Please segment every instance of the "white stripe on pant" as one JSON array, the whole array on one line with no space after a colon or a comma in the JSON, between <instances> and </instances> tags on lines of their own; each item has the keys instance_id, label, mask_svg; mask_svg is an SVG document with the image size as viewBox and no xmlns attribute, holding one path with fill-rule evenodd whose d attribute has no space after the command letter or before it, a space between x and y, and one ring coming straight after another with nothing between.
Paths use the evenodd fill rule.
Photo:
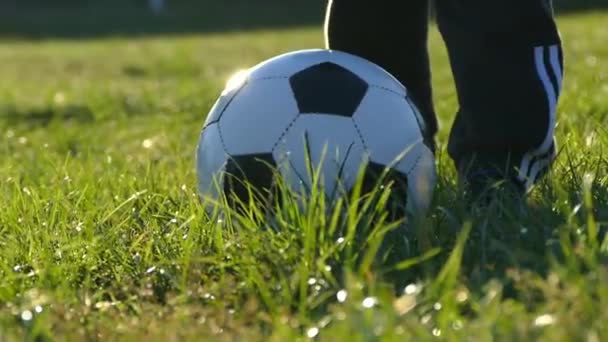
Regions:
<instances>
[{"instance_id":1,"label":"white stripe on pant","mask_svg":"<svg viewBox=\"0 0 608 342\"><path fill-rule=\"evenodd\" d=\"M561 65L559 58L559 45L555 45L548 47L541 46L535 48L534 52L535 58L535 64L539 79L542 83L547 97L549 113L548 114L548 129L547 134L540 147L526 153L523 157L519 171L518 180L522 182L525 186L526 191L530 190L541 172L545 169L549 167L555 156L556 151L554 137L554 133L556 121L556 115L559 93L556 93L555 89L561 90L562 78L563 77ZM550 67L545 61L545 49L549 49ZM549 69L551 69L557 83L554 87L549 74ZM545 157L539 158L545 155Z\"/></svg>"}]
</instances>

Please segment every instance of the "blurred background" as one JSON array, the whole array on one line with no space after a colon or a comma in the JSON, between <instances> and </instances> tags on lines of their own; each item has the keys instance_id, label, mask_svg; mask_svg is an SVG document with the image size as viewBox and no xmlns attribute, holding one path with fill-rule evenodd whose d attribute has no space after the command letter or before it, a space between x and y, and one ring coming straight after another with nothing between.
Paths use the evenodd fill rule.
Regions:
<instances>
[{"instance_id":1,"label":"blurred background","mask_svg":"<svg viewBox=\"0 0 608 342\"><path fill-rule=\"evenodd\" d=\"M120 35L180 34L266 28L290 27L322 22L325 0L0 0L0 35L4 37L35 38L90 38L99 36Z\"/></svg>"},{"instance_id":2,"label":"blurred background","mask_svg":"<svg viewBox=\"0 0 608 342\"><path fill-rule=\"evenodd\" d=\"M219 31L300 26L322 22L326 0L0 0L0 35L5 36L40 38L81 38L114 35L138 35L213 32ZM555 6L558 13L603 9L608 8L608 0L555 0Z\"/></svg>"}]
</instances>

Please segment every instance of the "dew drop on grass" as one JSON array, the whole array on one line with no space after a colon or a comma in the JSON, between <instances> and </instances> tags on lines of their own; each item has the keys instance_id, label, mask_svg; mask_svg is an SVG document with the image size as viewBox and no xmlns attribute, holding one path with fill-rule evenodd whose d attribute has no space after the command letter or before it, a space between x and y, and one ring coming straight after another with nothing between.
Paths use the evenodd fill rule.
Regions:
<instances>
[{"instance_id":1,"label":"dew drop on grass","mask_svg":"<svg viewBox=\"0 0 608 342\"><path fill-rule=\"evenodd\" d=\"M153 147L154 143L155 142L151 139L146 139L142 141L142 147L146 149L149 149Z\"/></svg>"},{"instance_id":2,"label":"dew drop on grass","mask_svg":"<svg viewBox=\"0 0 608 342\"><path fill-rule=\"evenodd\" d=\"M324 328L328 326L331 322L332 320L331 316L326 316L320 321L319 321L318 325L320 328Z\"/></svg>"},{"instance_id":3,"label":"dew drop on grass","mask_svg":"<svg viewBox=\"0 0 608 342\"><path fill-rule=\"evenodd\" d=\"M309 278L307 282L309 286L310 285L313 285L317 283L317 280L314 278Z\"/></svg>"},{"instance_id":4,"label":"dew drop on grass","mask_svg":"<svg viewBox=\"0 0 608 342\"><path fill-rule=\"evenodd\" d=\"M60 91L56 93L55 94L53 98L54 103L58 105L63 105L66 101L66 97L64 93Z\"/></svg>"},{"instance_id":5,"label":"dew drop on grass","mask_svg":"<svg viewBox=\"0 0 608 342\"><path fill-rule=\"evenodd\" d=\"M418 286L415 284L410 284L406 286L404 290L404 293L408 295L412 295L418 292Z\"/></svg>"},{"instance_id":6,"label":"dew drop on grass","mask_svg":"<svg viewBox=\"0 0 608 342\"><path fill-rule=\"evenodd\" d=\"M456 296L456 300L460 303L466 302L468 299L468 293L465 291L459 291Z\"/></svg>"},{"instance_id":7,"label":"dew drop on grass","mask_svg":"<svg viewBox=\"0 0 608 342\"><path fill-rule=\"evenodd\" d=\"M337 239L336 242L337 244L341 244L345 242L345 238L343 237L341 237Z\"/></svg>"},{"instance_id":8,"label":"dew drop on grass","mask_svg":"<svg viewBox=\"0 0 608 342\"><path fill-rule=\"evenodd\" d=\"M319 329L317 327L313 327L307 330L307 337L312 338L316 337L319 333Z\"/></svg>"},{"instance_id":9,"label":"dew drop on grass","mask_svg":"<svg viewBox=\"0 0 608 342\"><path fill-rule=\"evenodd\" d=\"M345 302L348 296L348 292L345 290L339 290L336 296L338 301L341 303Z\"/></svg>"},{"instance_id":10,"label":"dew drop on grass","mask_svg":"<svg viewBox=\"0 0 608 342\"><path fill-rule=\"evenodd\" d=\"M435 309L433 310L439 311L443 308L442 307L441 303L437 302L436 302L433 307Z\"/></svg>"},{"instance_id":11,"label":"dew drop on grass","mask_svg":"<svg viewBox=\"0 0 608 342\"><path fill-rule=\"evenodd\" d=\"M543 327L551 325L555 323L555 319L552 315L546 314L536 317L535 322L534 320L534 325L538 327Z\"/></svg>"},{"instance_id":12,"label":"dew drop on grass","mask_svg":"<svg viewBox=\"0 0 608 342\"><path fill-rule=\"evenodd\" d=\"M21 319L24 321L31 321L33 317L33 313L31 311L27 310L21 313Z\"/></svg>"},{"instance_id":13,"label":"dew drop on grass","mask_svg":"<svg viewBox=\"0 0 608 342\"><path fill-rule=\"evenodd\" d=\"M441 336L441 332L442 333L440 329L436 328L435 327L432 331L432 334L436 337L437 337Z\"/></svg>"},{"instance_id":14,"label":"dew drop on grass","mask_svg":"<svg viewBox=\"0 0 608 342\"><path fill-rule=\"evenodd\" d=\"M373 308L378 302L378 300L374 297L368 297L364 299L362 303L363 307L369 309L369 308Z\"/></svg>"},{"instance_id":15,"label":"dew drop on grass","mask_svg":"<svg viewBox=\"0 0 608 342\"><path fill-rule=\"evenodd\" d=\"M35 305L34 311L39 314L39 312L40 314L43 310L42 306L38 305L36 307Z\"/></svg>"},{"instance_id":16,"label":"dew drop on grass","mask_svg":"<svg viewBox=\"0 0 608 342\"><path fill-rule=\"evenodd\" d=\"M393 307L398 314L402 316L405 315L415 308L417 304L417 301L415 296L406 294L394 301L393 306Z\"/></svg>"},{"instance_id":17,"label":"dew drop on grass","mask_svg":"<svg viewBox=\"0 0 608 342\"><path fill-rule=\"evenodd\" d=\"M458 320L457 320L452 323L452 328L455 330L459 330L463 328L463 324L462 321Z\"/></svg>"},{"instance_id":18,"label":"dew drop on grass","mask_svg":"<svg viewBox=\"0 0 608 342\"><path fill-rule=\"evenodd\" d=\"M332 268L331 266L327 265L326 265L324 269L325 269L326 272L331 272Z\"/></svg>"},{"instance_id":19,"label":"dew drop on grass","mask_svg":"<svg viewBox=\"0 0 608 342\"><path fill-rule=\"evenodd\" d=\"M148 268L145 273L146 274L151 274L155 272L156 270L156 266L151 266L153 267Z\"/></svg>"}]
</instances>

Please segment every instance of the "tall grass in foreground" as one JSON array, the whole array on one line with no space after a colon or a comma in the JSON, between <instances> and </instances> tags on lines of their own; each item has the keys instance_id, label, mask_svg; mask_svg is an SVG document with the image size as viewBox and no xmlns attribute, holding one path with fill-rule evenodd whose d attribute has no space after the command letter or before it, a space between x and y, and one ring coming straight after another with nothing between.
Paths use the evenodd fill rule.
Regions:
<instances>
[{"instance_id":1,"label":"tall grass in foreground","mask_svg":"<svg viewBox=\"0 0 608 342\"><path fill-rule=\"evenodd\" d=\"M151 165L141 165L142 178L94 178L69 158L59 165L48 160L37 166L49 173L38 186L23 186L31 180L9 179L2 187L7 202L0 220L1 239L0 335L10 339L43 339L61 335L69 339L164 338L282 340L308 336L326 340L375 340L432 339L437 337L486 339L545 338L598 339L607 334L604 323L608 301L607 245L599 218L605 214L606 165L604 158L574 155L565 149L553 176L543 183L524 210L507 199L497 199L484 209L469 209L445 174L437 188L436 205L425 222L409 227L402 241L391 241L401 249L397 257L385 258L384 239L404 222L389 220L385 208L390 186L365 196L354 191L351 197L329 204L317 189L306 199L281 187L282 196L271 214L257 202L245 203L245 211L235 211L221 202L208 212L210 202L199 203L192 187L176 188L166 176L151 171Z\"/></svg>"}]
</instances>

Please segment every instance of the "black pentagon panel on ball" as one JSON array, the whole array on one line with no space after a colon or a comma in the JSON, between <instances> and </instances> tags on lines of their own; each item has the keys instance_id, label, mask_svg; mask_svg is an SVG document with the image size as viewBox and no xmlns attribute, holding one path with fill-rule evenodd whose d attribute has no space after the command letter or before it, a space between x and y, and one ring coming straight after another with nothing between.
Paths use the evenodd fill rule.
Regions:
<instances>
[{"instance_id":1,"label":"black pentagon panel on ball","mask_svg":"<svg viewBox=\"0 0 608 342\"><path fill-rule=\"evenodd\" d=\"M378 200L382 193L385 189L389 189L390 195L387 204L387 211L391 219L402 219L407 213L407 204L408 180L407 175L399 171L378 163L369 162L366 166L361 186L361 196L367 196L374 195Z\"/></svg>"},{"instance_id":2,"label":"black pentagon panel on ball","mask_svg":"<svg viewBox=\"0 0 608 342\"><path fill-rule=\"evenodd\" d=\"M329 62L314 65L295 74L290 79L290 83L301 114L325 114L351 117L356 111L368 90L369 85L361 78L349 70L339 65Z\"/></svg>"},{"instance_id":3,"label":"black pentagon panel on ball","mask_svg":"<svg viewBox=\"0 0 608 342\"><path fill-rule=\"evenodd\" d=\"M225 168L224 187L224 192L228 201L230 206L236 209L242 209L242 206L248 206L252 199L259 203L266 203L276 198L277 192L275 181L276 169L276 163L271 152L261 154L255 154L235 156L231 156L228 161Z\"/></svg>"}]
</instances>

